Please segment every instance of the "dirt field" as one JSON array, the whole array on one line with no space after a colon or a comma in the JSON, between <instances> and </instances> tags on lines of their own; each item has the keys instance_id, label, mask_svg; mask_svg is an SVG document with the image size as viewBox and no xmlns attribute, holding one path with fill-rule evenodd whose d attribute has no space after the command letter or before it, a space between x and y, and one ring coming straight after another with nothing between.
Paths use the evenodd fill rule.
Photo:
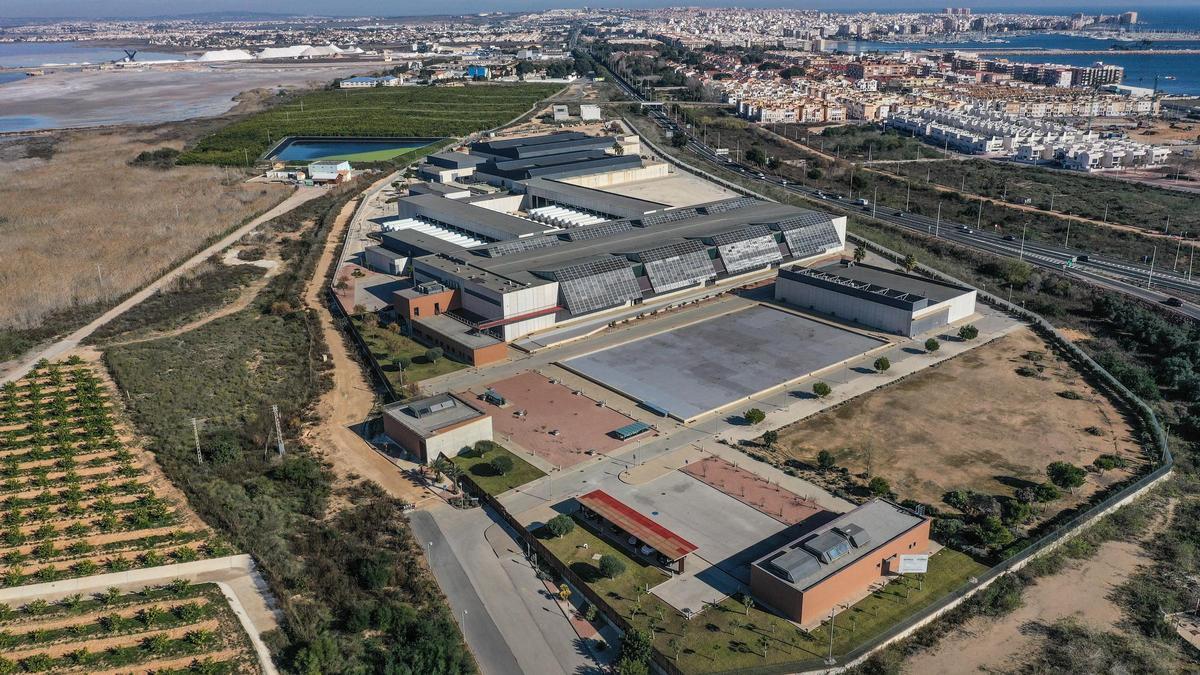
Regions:
<instances>
[{"instance_id":1,"label":"dirt field","mask_svg":"<svg viewBox=\"0 0 1200 675\"><path fill-rule=\"evenodd\" d=\"M210 167L177 167L167 170L127 165L142 151L166 147L182 148L183 141L176 127L165 127L152 130L80 131L60 132L49 159L29 157L19 142L0 145L0 155L11 168L0 188L0 215L7 255L0 257L0 281L6 290L0 297L0 327L26 328L37 325L47 313L123 296L159 276L180 257L202 247L207 238L231 228L274 205L289 193L285 186L243 183L239 175Z\"/></svg>"},{"instance_id":2,"label":"dirt field","mask_svg":"<svg viewBox=\"0 0 1200 675\"><path fill-rule=\"evenodd\" d=\"M682 471L769 516L787 525L798 524L825 511L813 500L803 498L755 474L718 457L709 457L697 462L686 465Z\"/></svg>"},{"instance_id":3,"label":"dirt field","mask_svg":"<svg viewBox=\"0 0 1200 675\"><path fill-rule=\"evenodd\" d=\"M539 373L530 371L489 385L508 401L504 409L476 399L484 387L464 396L471 404L492 415L494 427L503 444L510 441L518 447L539 456L560 468L572 466L588 458L587 452L607 453L625 444L609 433L634 421L610 408L598 406L596 401L561 384L555 384Z\"/></svg>"},{"instance_id":4,"label":"dirt field","mask_svg":"<svg viewBox=\"0 0 1200 675\"><path fill-rule=\"evenodd\" d=\"M806 419L781 431L778 445L786 454L814 465L819 450L833 451L838 464L857 474L866 471L869 460L871 475L885 477L899 496L942 506L941 499L947 490L971 489L992 494L1011 494L1018 486L1046 481L1045 467L1055 460L1087 465L1102 453L1120 454L1135 465L1145 461L1133 441L1129 424L1108 399L1101 396L1029 330L1022 330L828 412ZM1054 503L1059 508L1069 507L1101 487L1129 476L1129 469L1092 474L1076 494ZM1043 369L1031 377L1018 374L1017 369ZM1073 401L1059 394L1072 391L1083 398ZM1025 357L1032 352L1040 355L1040 361Z\"/></svg>"}]
</instances>

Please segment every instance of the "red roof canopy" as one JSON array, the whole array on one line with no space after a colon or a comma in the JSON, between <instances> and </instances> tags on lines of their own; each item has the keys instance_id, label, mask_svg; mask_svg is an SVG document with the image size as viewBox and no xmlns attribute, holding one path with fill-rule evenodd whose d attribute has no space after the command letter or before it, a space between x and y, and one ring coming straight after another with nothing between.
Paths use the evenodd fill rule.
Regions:
<instances>
[{"instance_id":1,"label":"red roof canopy","mask_svg":"<svg viewBox=\"0 0 1200 675\"><path fill-rule=\"evenodd\" d=\"M602 490L595 490L577 498L580 503L667 557L673 562L698 549L695 545L623 503Z\"/></svg>"}]
</instances>

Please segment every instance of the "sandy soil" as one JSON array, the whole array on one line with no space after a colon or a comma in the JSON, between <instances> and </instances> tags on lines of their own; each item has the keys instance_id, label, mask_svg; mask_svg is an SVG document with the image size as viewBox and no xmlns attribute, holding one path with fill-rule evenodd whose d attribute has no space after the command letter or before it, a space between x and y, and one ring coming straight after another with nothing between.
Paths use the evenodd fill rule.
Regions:
<instances>
[{"instance_id":1,"label":"sandy soil","mask_svg":"<svg viewBox=\"0 0 1200 675\"><path fill-rule=\"evenodd\" d=\"M1024 656L1035 651L1040 638L1026 627L1032 623L1050 624L1059 619L1071 617L1090 627L1101 630L1115 630L1122 612L1108 597L1112 590L1123 582L1138 565L1149 561L1137 543L1109 542L1102 545L1094 558L1079 563L1059 574L1040 580L1024 594L1024 605L999 620L977 617L969 621L949 639L943 640L935 650L917 655L906 662L903 673L928 675L954 675L973 672L1009 672L1021 664Z\"/></svg>"},{"instance_id":2,"label":"sandy soil","mask_svg":"<svg viewBox=\"0 0 1200 675\"><path fill-rule=\"evenodd\" d=\"M969 488L993 494L1010 494L1027 481L1044 482L1047 463L1060 460L1086 466L1102 453L1118 453L1137 463L1142 461L1128 423L1109 400L1100 395L1028 329L1024 329L837 408L783 429L778 446L788 454L815 465L816 452L826 448L835 454L838 464L855 473L865 472L870 461L872 474L885 477L900 496L940 505L947 490ZM1071 505L1098 488L1128 476L1128 469L1089 475L1087 484L1074 495L1054 503L1059 509ZM1022 356L1029 352L1041 352L1044 371L1036 377L1023 377L1015 372L1018 367L1036 365ZM1067 389L1079 393L1084 400L1069 400L1057 395ZM1094 426L1099 436L1084 430Z\"/></svg>"},{"instance_id":3,"label":"sandy soil","mask_svg":"<svg viewBox=\"0 0 1200 675\"><path fill-rule=\"evenodd\" d=\"M437 499L428 490L402 473L401 467L376 451L349 427L366 419L376 402L376 395L361 367L351 354L345 340L333 323L333 319L324 302L325 272L340 250L342 236L354 212L358 200L351 200L343 210L328 237L305 296L306 306L316 311L321 318L322 329L333 363L333 389L324 395L316 407L321 423L306 430L306 436L332 465L339 478L344 479L353 474L375 481L391 494L410 503L418 504L428 499Z\"/></svg>"}]
</instances>

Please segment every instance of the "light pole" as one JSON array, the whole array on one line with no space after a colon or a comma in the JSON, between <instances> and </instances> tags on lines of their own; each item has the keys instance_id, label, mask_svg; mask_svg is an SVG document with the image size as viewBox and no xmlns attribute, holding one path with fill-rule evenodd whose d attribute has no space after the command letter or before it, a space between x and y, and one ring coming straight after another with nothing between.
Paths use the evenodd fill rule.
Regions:
<instances>
[{"instance_id":1,"label":"light pole","mask_svg":"<svg viewBox=\"0 0 1200 675\"><path fill-rule=\"evenodd\" d=\"M906 212L910 210L911 184L906 179L906 203L905 210Z\"/></svg>"},{"instance_id":2,"label":"light pole","mask_svg":"<svg viewBox=\"0 0 1200 675\"><path fill-rule=\"evenodd\" d=\"M1157 247L1156 244L1152 250L1152 258L1148 274L1147 289L1151 287L1153 274L1156 258L1156 251Z\"/></svg>"},{"instance_id":3,"label":"light pole","mask_svg":"<svg viewBox=\"0 0 1200 675\"><path fill-rule=\"evenodd\" d=\"M934 235L937 239L940 226L940 215L942 208L942 204L939 200L937 214L935 224Z\"/></svg>"},{"instance_id":4,"label":"light pole","mask_svg":"<svg viewBox=\"0 0 1200 675\"><path fill-rule=\"evenodd\" d=\"M1050 202L1049 211L1054 212L1054 200L1056 196L1065 196L1065 193L1052 193L1050 196Z\"/></svg>"},{"instance_id":5,"label":"light pole","mask_svg":"<svg viewBox=\"0 0 1200 675\"><path fill-rule=\"evenodd\" d=\"M872 204L872 217L877 217L878 195L878 186L876 185L874 189Z\"/></svg>"},{"instance_id":6,"label":"light pole","mask_svg":"<svg viewBox=\"0 0 1200 675\"><path fill-rule=\"evenodd\" d=\"M1064 239L1064 248L1067 248L1068 245L1071 222L1072 222L1068 217L1067 222L1067 226L1066 233Z\"/></svg>"},{"instance_id":7,"label":"light pole","mask_svg":"<svg viewBox=\"0 0 1200 675\"><path fill-rule=\"evenodd\" d=\"M849 184L849 195L848 199L851 200L853 199L853 184L854 172L857 165L852 163Z\"/></svg>"},{"instance_id":8,"label":"light pole","mask_svg":"<svg viewBox=\"0 0 1200 675\"><path fill-rule=\"evenodd\" d=\"M1027 225L1026 222L1023 226L1021 239L1020 244L1019 260L1023 262L1023 256Z\"/></svg>"}]
</instances>

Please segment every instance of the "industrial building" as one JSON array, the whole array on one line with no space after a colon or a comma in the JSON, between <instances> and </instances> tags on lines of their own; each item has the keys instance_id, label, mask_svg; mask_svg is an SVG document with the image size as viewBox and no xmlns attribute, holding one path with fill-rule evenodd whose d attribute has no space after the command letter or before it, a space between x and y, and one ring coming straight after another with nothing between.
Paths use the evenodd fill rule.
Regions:
<instances>
[{"instance_id":1,"label":"industrial building","mask_svg":"<svg viewBox=\"0 0 1200 675\"><path fill-rule=\"evenodd\" d=\"M843 262L817 268L780 270L775 289L775 300L890 333L910 337L962 320L974 314L977 291L969 288L859 263Z\"/></svg>"},{"instance_id":2,"label":"industrial building","mask_svg":"<svg viewBox=\"0 0 1200 675\"><path fill-rule=\"evenodd\" d=\"M382 408L384 432L394 442L421 463L429 463L443 455L449 458L456 456L465 448L471 448L480 440L492 440L492 421L490 416L478 410L452 394L441 394L427 398L390 404Z\"/></svg>"},{"instance_id":3,"label":"industrial building","mask_svg":"<svg viewBox=\"0 0 1200 675\"><path fill-rule=\"evenodd\" d=\"M585 185L605 187L664 176L665 166L613 150L622 137L593 137L571 132L525 138L482 141L471 146L469 153L444 153L430 158L422 173L471 170L470 179L444 185L445 190L419 190L397 201L397 219L383 224L380 246L408 258L414 287L395 294L395 306L400 316L425 325L415 332L434 330L427 319L448 312L455 324L503 343L584 316L780 265L812 261L844 250L846 218L751 198L733 198L692 206L674 207Z\"/></svg>"},{"instance_id":4,"label":"industrial building","mask_svg":"<svg viewBox=\"0 0 1200 675\"><path fill-rule=\"evenodd\" d=\"M352 177L352 167L348 161L339 161L330 160L326 161L318 161L310 163L307 168L308 179L316 183L339 183L348 180Z\"/></svg>"},{"instance_id":5,"label":"industrial building","mask_svg":"<svg viewBox=\"0 0 1200 675\"><path fill-rule=\"evenodd\" d=\"M927 559L930 549L930 519L886 500L876 499L864 504L760 559L751 564L751 592L763 604L802 626L811 626L825 618L840 605L857 600L867 593L873 584L900 573L906 558L911 557L918 564Z\"/></svg>"}]
</instances>

